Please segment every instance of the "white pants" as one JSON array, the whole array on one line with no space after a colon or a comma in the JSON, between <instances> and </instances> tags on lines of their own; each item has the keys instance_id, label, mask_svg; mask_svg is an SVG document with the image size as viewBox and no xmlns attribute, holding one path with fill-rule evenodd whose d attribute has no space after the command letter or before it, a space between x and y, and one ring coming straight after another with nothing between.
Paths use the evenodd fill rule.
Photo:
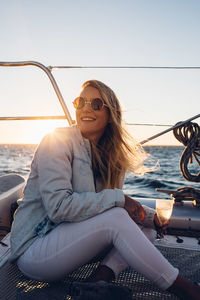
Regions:
<instances>
[{"instance_id":1,"label":"white pants","mask_svg":"<svg viewBox=\"0 0 200 300\"><path fill-rule=\"evenodd\" d=\"M169 263L154 246L148 239L152 239L152 234L153 230L145 228L139 228L137 224L130 218L127 212L123 208L115 207L103 213L84 221L75 223L62 223L45 236L36 240L17 261L19 269L26 275L31 278L39 280L56 280L73 271L90 260L108 247L113 245L112 249L107 255L102 262L113 270L116 276L128 266L129 266L157 284L161 289L167 289L174 281L178 274L178 270Z\"/></svg>"}]
</instances>

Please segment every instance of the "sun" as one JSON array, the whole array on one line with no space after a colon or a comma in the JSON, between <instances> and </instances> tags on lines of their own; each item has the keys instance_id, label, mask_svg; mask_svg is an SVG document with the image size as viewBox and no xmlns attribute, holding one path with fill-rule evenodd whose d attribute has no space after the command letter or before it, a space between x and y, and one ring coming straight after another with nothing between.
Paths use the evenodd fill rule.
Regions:
<instances>
[{"instance_id":1,"label":"sun","mask_svg":"<svg viewBox=\"0 0 200 300\"><path fill-rule=\"evenodd\" d=\"M22 136L23 140L22 143L33 144L38 144L46 134L54 131L56 129L54 128L63 127L67 127L68 125L67 121L65 120L38 120L36 121L26 121L26 125L25 132L22 131Z\"/></svg>"},{"instance_id":2,"label":"sun","mask_svg":"<svg viewBox=\"0 0 200 300\"><path fill-rule=\"evenodd\" d=\"M39 144L43 137L48 133L53 132L56 128L63 127L68 127L69 125L66 119L58 119L60 120L54 119L55 120L49 119L51 120L26 120L10 121L0 122L0 144Z\"/></svg>"}]
</instances>

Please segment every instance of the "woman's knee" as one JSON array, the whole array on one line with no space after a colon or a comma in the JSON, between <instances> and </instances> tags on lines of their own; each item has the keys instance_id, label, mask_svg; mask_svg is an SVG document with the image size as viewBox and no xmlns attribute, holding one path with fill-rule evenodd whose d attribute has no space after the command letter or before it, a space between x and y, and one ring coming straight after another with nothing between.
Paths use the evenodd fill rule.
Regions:
<instances>
[{"instance_id":1,"label":"woman's knee","mask_svg":"<svg viewBox=\"0 0 200 300\"><path fill-rule=\"evenodd\" d=\"M115 207L103 213L103 218L102 220L105 227L106 225L110 228L116 229L119 228L127 223L127 221L130 221L130 217L126 210L123 208L119 207Z\"/></svg>"},{"instance_id":2,"label":"woman's knee","mask_svg":"<svg viewBox=\"0 0 200 300\"><path fill-rule=\"evenodd\" d=\"M119 207L115 207L111 209L104 213L103 213L105 217L104 221L104 225L108 225L110 227L108 228L113 227L116 229L126 225L126 224L129 224L130 219L131 219L128 213L124 208ZM132 220L131 221L132 226L134 222L136 229L138 226L145 235L151 242L154 242L156 237L156 231L153 229L144 227L137 224Z\"/></svg>"},{"instance_id":3,"label":"woman's knee","mask_svg":"<svg viewBox=\"0 0 200 300\"><path fill-rule=\"evenodd\" d=\"M111 218L118 221L125 218L126 220L126 218L130 218L129 214L128 213L124 208L120 207L113 207L115 208L111 208L108 212L109 212L109 219Z\"/></svg>"}]
</instances>

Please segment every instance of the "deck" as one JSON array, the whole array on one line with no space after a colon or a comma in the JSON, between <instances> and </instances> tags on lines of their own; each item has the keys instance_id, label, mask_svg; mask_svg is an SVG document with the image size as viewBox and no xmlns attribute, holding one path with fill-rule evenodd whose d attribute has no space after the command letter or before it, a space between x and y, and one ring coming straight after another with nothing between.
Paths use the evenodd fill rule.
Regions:
<instances>
[{"instance_id":1,"label":"deck","mask_svg":"<svg viewBox=\"0 0 200 300\"><path fill-rule=\"evenodd\" d=\"M98 262L93 262L82 267L67 276L62 281L48 283L46 282L40 282L28 279L19 271L16 265L6 264L0 271L0 300L31 300L35 299L46 300L73 300L69 293L69 288L72 281L79 280L83 280L98 266ZM174 299L178 300L178 298L170 293L161 291L151 282L130 268L125 271L121 272L117 280L114 281L115 284L129 287L132 291L132 299L144 300L145 299L151 300L158 299L163 300ZM169 248L161 246L157 246L162 253L174 266L179 268L181 274L190 280L200 282L200 252L197 250L192 250L176 248Z\"/></svg>"}]
</instances>

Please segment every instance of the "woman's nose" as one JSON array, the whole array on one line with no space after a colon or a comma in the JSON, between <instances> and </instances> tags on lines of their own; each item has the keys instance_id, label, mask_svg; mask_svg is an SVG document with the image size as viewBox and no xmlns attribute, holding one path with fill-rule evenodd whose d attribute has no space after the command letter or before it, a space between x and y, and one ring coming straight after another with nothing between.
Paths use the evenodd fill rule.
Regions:
<instances>
[{"instance_id":1,"label":"woman's nose","mask_svg":"<svg viewBox=\"0 0 200 300\"><path fill-rule=\"evenodd\" d=\"M84 111L92 111L91 103L90 102L86 102L83 108Z\"/></svg>"}]
</instances>

